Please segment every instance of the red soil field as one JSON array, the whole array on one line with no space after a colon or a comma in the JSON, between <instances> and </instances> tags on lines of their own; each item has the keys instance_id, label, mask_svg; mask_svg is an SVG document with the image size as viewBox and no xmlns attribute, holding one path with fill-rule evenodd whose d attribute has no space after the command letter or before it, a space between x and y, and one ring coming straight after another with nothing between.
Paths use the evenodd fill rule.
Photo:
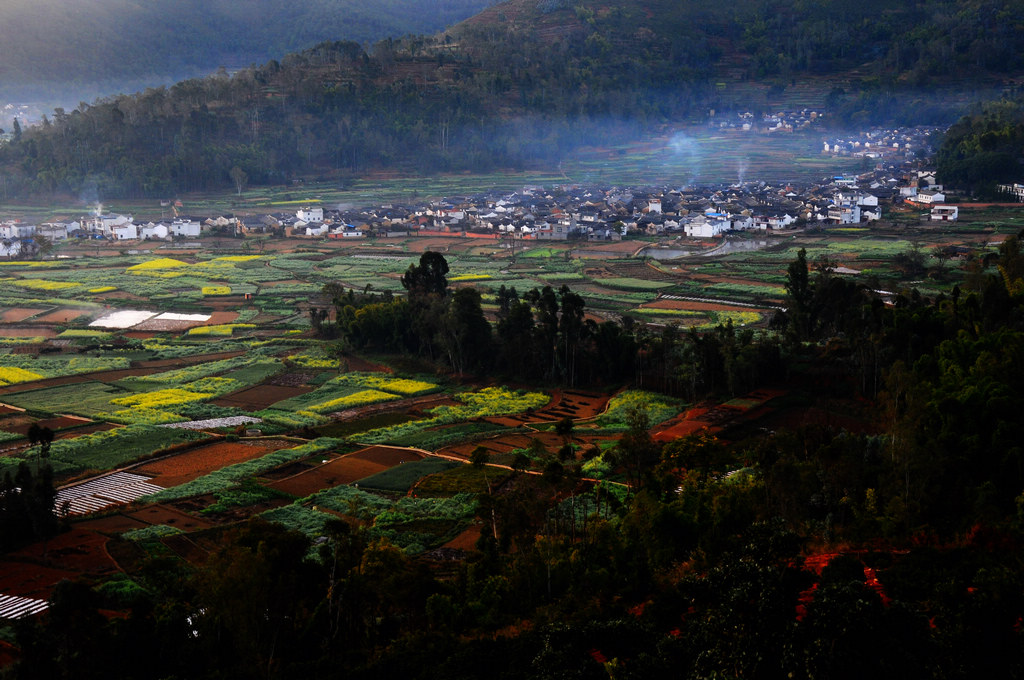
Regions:
<instances>
[{"instance_id":1,"label":"red soil field","mask_svg":"<svg viewBox=\"0 0 1024 680\"><path fill-rule=\"evenodd\" d=\"M76 522L75 526L82 529L107 534L119 534L127 531L146 527L149 525L137 519L118 514Z\"/></svg>"},{"instance_id":2,"label":"red soil field","mask_svg":"<svg viewBox=\"0 0 1024 680\"><path fill-rule=\"evenodd\" d=\"M79 573L68 570L50 567L45 567L34 563L11 559L0 560L0 593L17 596L41 599L48 599L56 583L64 579L73 580L79 577Z\"/></svg>"},{"instance_id":3,"label":"red soil field","mask_svg":"<svg viewBox=\"0 0 1024 680\"><path fill-rule=\"evenodd\" d=\"M423 455L415 451L409 449L397 447L377 446L373 446L353 453L348 455L351 457L390 467L406 462L423 459Z\"/></svg>"},{"instance_id":4,"label":"red soil field","mask_svg":"<svg viewBox=\"0 0 1024 680\"><path fill-rule=\"evenodd\" d=\"M562 438L554 433L538 433L532 435L518 434L512 434L500 435L491 439L479 440L446 447L439 450L438 454L468 459L474 449L481 445L493 455L507 453L513 450L528 448L534 438L539 439L548 450L556 450L562 446ZM580 441L577 437L573 441Z\"/></svg>"},{"instance_id":5,"label":"red soil field","mask_svg":"<svg viewBox=\"0 0 1024 680\"><path fill-rule=\"evenodd\" d=\"M0 428L10 432L19 431L15 428L23 427L27 431L29 425L37 420L36 418L21 412L15 411L11 414L0 418ZM19 432L23 434L26 432Z\"/></svg>"},{"instance_id":6,"label":"red soil field","mask_svg":"<svg viewBox=\"0 0 1024 680\"><path fill-rule=\"evenodd\" d=\"M443 252L448 250L452 245L461 243L461 239L454 237L423 237L412 239L407 243L408 251L414 253L421 253L427 251Z\"/></svg>"},{"instance_id":7,"label":"red soil field","mask_svg":"<svg viewBox=\"0 0 1024 680\"><path fill-rule=\"evenodd\" d=\"M260 457L274 451L292 446L291 443L275 440L260 440L241 442L218 442L197 448L172 456L149 462L132 470L136 473L153 477L152 483L166 488L184 483L227 466Z\"/></svg>"},{"instance_id":8,"label":"red soil field","mask_svg":"<svg viewBox=\"0 0 1024 680\"><path fill-rule=\"evenodd\" d=\"M66 323L82 316L89 316L90 314L82 309L70 308L65 308L54 311L40 317L36 321L43 323Z\"/></svg>"},{"instance_id":9,"label":"red soil field","mask_svg":"<svg viewBox=\"0 0 1024 680\"><path fill-rule=\"evenodd\" d=\"M764 403L787 393L782 390L762 388L745 395L742 399L752 402L749 407L740 407L725 403L714 406L706 405L695 407L686 411L682 415L660 424L660 428L651 433L657 442L667 442L690 435L705 429L712 433L717 433L729 426L750 418L762 416L772 411Z\"/></svg>"},{"instance_id":10,"label":"red soil field","mask_svg":"<svg viewBox=\"0 0 1024 680\"><path fill-rule=\"evenodd\" d=\"M238 316L238 312L234 311L216 311L211 315L211 319L205 324L214 325L233 323Z\"/></svg>"},{"instance_id":11,"label":"red soil field","mask_svg":"<svg viewBox=\"0 0 1024 680\"><path fill-rule=\"evenodd\" d=\"M29 422L24 422L13 425L8 424L12 421L9 419L3 421L3 428L7 431L23 435L27 435L30 428L33 421L38 425L56 431L93 422L88 419L69 416L59 417L35 421L35 419ZM16 415L11 418L17 418Z\"/></svg>"},{"instance_id":12,"label":"red soil field","mask_svg":"<svg viewBox=\"0 0 1024 680\"><path fill-rule=\"evenodd\" d=\"M136 295L120 290L117 290L95 295L96 298L102 300L115 299L119 300L142 301L148 301L148 298Z\"/></svg>"},{"instance_id":13,"label":"red soil field","mask_svg":"<svg viewBox=\"0 0 1024 680\"><path fill-rule=\"evenodd\" d=\"M313 387L290 387L277 385L261 384L212 401L215 405L227 407L239 407L248 411L260 410L266 408L279 401L304 394L312 391Z\"/></svg>"},{"instance_id":14,"label":"red soil field","mask_svg":"<svg viewBox=\"0 0 1024 680\"><path fill-rule=\"evenodd\" d=\"M197 518L166 505L152 505L126 515L127 517L137 519L148 524L162 524L178 528L184 531L192 531L209 528L213 526L211 522Z\"/></svg>"},{"instance_id":15,"label":"red soil field","mask_svg":"<svg viewBox=\"0 0 1024 680\"><path fill-rule=\"evenodd\" d=\"M362 358L350 355L344 355L343 359L346 363L349 371L364 372L382 372L391 373L392 369L381 364L374 363Z\"/></svg>"},{"instance_id":16,"label":"red soil field","mask_svg":"<svg viewBox=\"0 0 1024 680\"><path fill-rule=\"evenodd\" d=\"M42 309L34 308L14 308L4 310L0 315L0 321L8 323L13 323L22 321L46 310Z\"/></svg>"},{"instance_id":17,"label":"red soil field","mask_svg":"<svg viewBox=\"0 0 1024 680\"><path fill-rule=\"evenodd\" d=\"M304 497L322 489L333 487L342 484L351 484L360 480L404 462L423 459L423 455L411 450L387 447L371 447L334 459L329 462L273 483L272 487L300 497Z\"/></svg>"},{"instance_id":18,"label":"red soil field","mask_svg":"<svg viewBox=\"0 0 1024 680\"><path fill-rule=\"evenodd\" d=\"M70 439L97 432L111 430L121 426L110 423L97 423L93 425L86 426L63 432L57 433L56 438L61 439Z\"/></svg>"},{"instance_id":19,"label":"red soil field","mask_svg":"<svg viewBox=\"0 0 1024 680\"><path fill-rule=\"evenodd\" d=\"M107 537L99 533L85 529L74 524L71 529L50 539L48 543L38 542L11 554L12 558L29 560L42 564L46 561L63 569L80 573L98 574L112 572L118 568L106 550ZM44 560L44 546L46 550L46 560Z\"/></svg>"},{"instance_id":20,"label":"red soil field","mask_svg":"<svg viewBox=\"0 0 1024 680\"><path fill-rule=\"evenodd\" d=\"M388 466L349 457L343 457L300 473L291 477L274 482L270 486L274 488L294 495L298 497L304 497L321 490L343 484L351 484L361 479L386 470Z\"/></svg>"},{"instance_id":21,"label":"red soil field","mask_svg":"<svg viewBox=\"0 0 1024 680\"><path fill-rule=\"evenodd\" d=\"M482 527L478 526L472 526L461 533L453 539L442 546L444 548L456 549L469 551L474 550L482 532Z\"/></svg>"},{"instance_id":22,"label":"red soil field","mask_svg":"<svg viewBox=\"0 0 1024 680\"><path fill-rule=\"evenodd\" d=\"M4 327L0 328L0 336L5 337L39 337L52 338L56 336L56 332L53 328L33 326L34 327Z\"/></svg>"}]
</instances>

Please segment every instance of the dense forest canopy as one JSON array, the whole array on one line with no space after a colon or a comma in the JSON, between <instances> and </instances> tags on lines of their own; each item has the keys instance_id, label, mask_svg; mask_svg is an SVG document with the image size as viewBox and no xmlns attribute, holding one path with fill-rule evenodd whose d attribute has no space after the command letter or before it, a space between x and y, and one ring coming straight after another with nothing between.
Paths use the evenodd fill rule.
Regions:
<instances>
[{"instance_id":1,"label":"dense forest canopy","mask_svg":"<svg viewBox=\"0 0 1024 680\"><path fill-rule=\"evenodd\" d=\"M234 0L111 0L11 0L0 4L0 43L5 45L0 71L0 97L55 99L62 102L77 92L80 99L119 92L130 92L148 86L209 73L221 66L237 68L267 61L326 40L344 39L371 43L389 37L438 31L471 15L488 5L490 0L379 0L369 3L352 0L247 0L241 3Z\"/></svg>"},{"instance_id":2,"label":"dense forest canopy","mask_svg":"<svg viewBox=\"0 0 1024 680\"><path fill-rule=\"evenodd\" d=\"M11 193L79 192L84 185L97 185L105 196L151 196L231 186L230 169L240 167L253 184L277 182L299 175L360 172L380 167L422 172L515 168L555 163L579 145L634 137L641 131L703 118L709 109L766 108L764 93L753 82L772 83L780 89L811 77L829 97L835 122L865 124L912 118L917 123L948 119L961 100L919 89L926 86L997 82L1022 68L1024 24L1019 3L995 0L908 4L833 2L808 3L798 11L783 3L738 3L727 7L693 3L515 2L500 4L440 36L382 40L368 50L354 42L329 42L260 66L83 105L70 112L62 110L0 149L0 163Z\"/></svg>"},{"instance_id":3,"label":"dense forest canopy","mask_svg":"<svg viewBox=\"0 0 1024 680\"><path fill-rule=\"evenodd\" d=\"M1024 183L1024 99L1018 97L989 103L966 116L949 129L936 156L937 168L941 181L953 185L968 188L983 196L996 198L1000 196L997 184Z\"/></svg>"}]
</instances>

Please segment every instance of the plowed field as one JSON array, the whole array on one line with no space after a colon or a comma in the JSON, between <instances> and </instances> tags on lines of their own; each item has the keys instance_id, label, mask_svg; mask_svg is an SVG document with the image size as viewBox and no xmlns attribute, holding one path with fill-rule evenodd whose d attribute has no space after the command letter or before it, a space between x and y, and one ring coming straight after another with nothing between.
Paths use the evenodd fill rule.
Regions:
<instances>
[{"instance_id":1,"label":"plowed field","mask_svg":"<svg viewBox=\"0 0 1024 680\"><path fill-rule=\"evenodd\" d=\"M423 455L411 450L377 446L361 450L299 473L293 476L271 483L272 487L301 497L305 497L319 490L343 484L350 484L393 467L402 463L422 459Z\"/></svg>"},{"instance_id":2,"label":"plowed field","mask_svg":"<svg viewBox=\"0 0 1024 680\"><path fill-rule=\"evenodd\" d=\"M166 488L187 482L224 467L260 457L278 449L290 447L292 443L275 440L261 440L242 442L219 442L187 451L180 454L147 463L135 469L136 473L152 477L152 483Z\"/></svg>"}]
</instances>

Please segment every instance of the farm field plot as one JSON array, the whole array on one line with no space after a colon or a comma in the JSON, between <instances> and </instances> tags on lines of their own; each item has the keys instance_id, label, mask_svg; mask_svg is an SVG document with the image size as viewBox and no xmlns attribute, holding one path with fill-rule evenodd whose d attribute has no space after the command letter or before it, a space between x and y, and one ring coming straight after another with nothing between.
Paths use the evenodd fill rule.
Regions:
<instances>
[{"instance_id":1,"label":"farm field plot","mask_svg":"<svg viewBox=\"0 0 1024 680\"><path fill-rule=\"evenodd\" d=\"M299 386L293 387L269 384L260 384L211 401L214 405L228 407L236 407L250 411L265 409L278 402L299 397L312 391L314 387L310 386L306 387Z\"/></svg>"},{"instance_id":2,"label":"farm field plot","mask_svg":"<svg viewBox=\"0 0 1024 680\"><path fill-rule=\"evenodd\" d=\"M109 538L101 533L75 525L69 531L53 537L45 548L45 557L43 544L34 544L11 554L12 558L34 562L36 566L45 565L49 560L51 564L59 564L62 569L68 570L78 575L91 575L112 574L118 568L105 549ZM0 584L0 592L9 592L2 589ZM0 567L0 572L4 571L4 567Z\"/></svg>"},{"instance_id":3,"label":"farm field plot","mask_svg":"<svg viewBox=\"0 0 1024 680\"><path fill-rule=\"evenodd\" d=\"M57 336L57 331L53 328L42 326L32 326L30 327L4 327L0 328L0 337L11 338L17 338L27 343L32 341L39 342L43 339L53 338Z\"/></svg>"},{"instance_id":4,"label":"farm field plot","mask_svg":"<svg viewBox=\"0 0 1024 680\"><path fill-rule=\"evenodd\" d=\"M80 573L70 569L44 566L34 560L29 561L22 557L10 557L0 561L0 594L34 598L45 600L49 598L53 591L54 586L62 580L74 580L80 577Z\"/></svg>"},{"instance_id":5,"label":"farm field plot","mask_svg":"<svg viewBox=\"0 0 1024 680\"><path fill-rule=\"evenodd\" d=\"M36 308L9 308L0 312L0 321L7 323L16 323L24 321L41 313L46 311L46 309Z\"/></svg>"},{"instance_id":6,"label":"farm field plot","mask_svg":"<svg viewBox=\"0 0 1024 680\"><path fill-rule=\"evenodd\" d=\"M424 458L423 454L407 449L375 446L366 448L337 458L289 477L275 481L270 485L274 488L301 497L307 496L320 490L343 484L351 484L406 462L418 461Z\"/></svg>"},{"instance_id":7,"label":"farm field plot","mask_svg":"<svg viewBox=\"0 0 1024 680\"><path fill-rule=\"evenodd\" d=\"M176 454L135 467L133 471L143 475L151 476L154 484L167 488L188 482L227 466L257 458L279 449L291 447L294 443L278 440L257 440L240 442L218 442L198 447L185 452Z\"/></svg>"},{"instance_id":8,"label":"farm field plot","mask_svg":"<svg viewBox=\"0 0 1024 680\"><path fill-rule=\"evenodd\" d=\"M68 515L77 515L88 514L118 504L129 503L141 497L161 490L162 488L151 483L149 477L123 472L118 472L60 489L56 494L55 505L62 512L66 511Z\"/></svg>"},{"instance_id":9,"label":"farm field plot","mask_svg":"<svg viewBox=\"0 0 1024 680\"><path fill-rule=\"evenodd\" d=\"M141 509L125 515L148 525L168 525L186 531L194 531L213 527L213 522L194 516L165 504L148 505Z\"/></svg>"},{"instance_id":10,"label":"farm field plot","mask_svg":"<svg viewBox=\"0 0 1024 680\"><path fill-rule=\"evenodd\" d=\"M131 394L128 391L102 382L89 381L71 385L51 387L5 395L3 399L10 404L35 411L54 413L72 413L90 417L102 411L109 410L111 399Z\"/></svg>"}]
</instances>

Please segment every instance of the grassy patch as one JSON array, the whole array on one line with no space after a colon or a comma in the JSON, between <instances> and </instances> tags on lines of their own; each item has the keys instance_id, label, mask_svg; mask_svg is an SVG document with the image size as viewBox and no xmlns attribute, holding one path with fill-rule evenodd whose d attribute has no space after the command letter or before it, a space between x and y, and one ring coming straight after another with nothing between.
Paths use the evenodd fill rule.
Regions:
<instances>
[{"instance_id":1,"label":"grassy patch","mask_svg":"<svg viewBox=\"0 0 1024 680\"><path fill-rule=\"evenodd\" d=\"M358 486L365 488L405 493L418 481L429 475L456 467L460 467L464 464L453 461L435 458L427 458L422 460L404 463L361 480Z\"/></svg>"},{"instance_id":2,"label":"grassy patch","mask_svg":"<svg viewBox=\"0 0 1024 680\"><path fill-rule=\"evenodd\" d=\"M13 405L30 410L49 413L70 413L90 417L100 412L109 410L111 400L129 393L106 383L91 381L80 383L46 388L5 395L4 401Z\"/></svg>"},{"instance_id":3,"label":"grassy patch","mask_svg":"<svg viewBox=\"0 0 1024 680\"><path fill-rule=\"evenodd\" d=\"M500 486L512 473L501 468L485 466L478 467L473 465L465 464L425 477L416 487L416 495L420 497L445 497L463 493L479 494Z\"/></svg>"}]
</instances>

